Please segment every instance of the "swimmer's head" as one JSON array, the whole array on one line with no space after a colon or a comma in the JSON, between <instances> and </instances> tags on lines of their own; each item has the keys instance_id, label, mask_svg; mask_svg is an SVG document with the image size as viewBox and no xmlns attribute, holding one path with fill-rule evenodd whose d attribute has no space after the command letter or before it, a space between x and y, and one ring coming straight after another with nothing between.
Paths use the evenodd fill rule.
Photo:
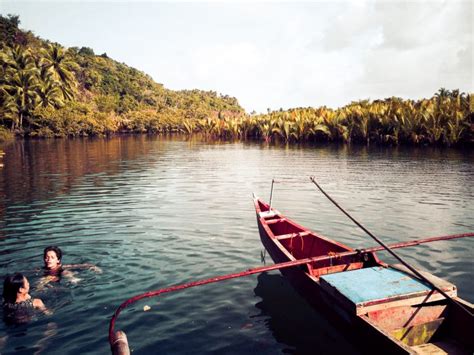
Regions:
<instances>
[{"instance_id":1,"label":"swimmer's head","mask_svg":"<svg viewBox=\"0 0 474 355\"><path fill-rule=\"evenodd\" d=\"M22 294L27 295L29 292L29 283L27 279L24 275L20 273L15 273L17 274L11 275L6 277L4 281L3 296L4 302L11 303L15 303L17 299L18 294Z\"/></svg>"},{"instance_id":2,"label":"swimmer's head","mask_svg":"<svg viewBox=\"0 0 474 355\"><path fill-rule=\"evenodd\" d=\"M45 269L54 271L61 267L61 264L62 252L60 248L56 246L49 246L44 249L44 265Z\"/></svg>"}]
</instances>

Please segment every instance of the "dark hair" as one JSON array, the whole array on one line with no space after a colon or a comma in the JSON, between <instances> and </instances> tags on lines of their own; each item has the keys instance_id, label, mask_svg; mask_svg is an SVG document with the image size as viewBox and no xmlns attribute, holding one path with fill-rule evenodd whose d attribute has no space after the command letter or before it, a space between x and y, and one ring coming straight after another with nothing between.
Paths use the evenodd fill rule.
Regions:
<instances>
[{"instance_id":1,"label":"dark hair","mask_svg":"<svg viewBox=\"0 0 474 355\"><path fill-rule=\"evenodd\" d=\"M54 251L56 255L60 262L62 258L62 252L60 248L56 246L49 246L45 248L44 251L43 257L45 258L47 253L50 251Z\"/></svg>"},{"instance_id":2,"label":"dark hair","mask_svg":"<svg viewBox=\"0 0 474 355\"><path fill-rule=\"evenodd\" d=\"M7 276L4 281L3 296L4 302L9 303L16 303L17 294L21 288L25 286L25 279L24 275L20 273L15 273L17 274Z\"/></svg>"}]
</instances>

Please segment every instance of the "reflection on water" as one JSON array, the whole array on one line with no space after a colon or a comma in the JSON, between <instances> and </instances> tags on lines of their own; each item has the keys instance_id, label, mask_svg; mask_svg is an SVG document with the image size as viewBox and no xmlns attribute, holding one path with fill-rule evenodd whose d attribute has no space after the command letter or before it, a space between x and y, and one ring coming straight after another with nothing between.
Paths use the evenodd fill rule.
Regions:
<instances>
[{"instance_id":1,"label":"reflection on water","mask_svg":"<svg viewBox=\"0 0 474 355\"><path fill-rule=\"evenodd\" d=\"M5 166L1 174L2 190L4 197L1 201L2 205L0 211L5 211L6 203L17 204L26 204L30 203L36 206L56 196L67 194L71 188L79 179L85 175L95 174L94 183L99 186L104 176L116 174L123 170L128 168L127 163L132 163L149 153L153 147L153 154L148 155L148 159L155 159L159 154L160 143L154 138L157 144L151 145L146 143L149 138L142 136L124 138L120 137L112 139L48 140L16 141L5 148L6 154L3 159Z\"/></svg>"},{"instance_id":2,"label":"reflection on water","mask_svg":"<svg viewBox=\"0 0 474 355\"><path fill-rule=\"evenodd\" d=\"M258 283L254 291L262 300L255 305L261 312L257 317L265 317L267 326L277 341L285 345L283 353L302 354L314 354L316 349L321 354L350 353L354 354L359 352L344 339L340 333L321 315L307 304L295 291L280 274L261 273L258 277Z\"/></svg>"},{"instance_id":3,"label":"reflection on water","mask_svg":"<svg viewBox=\"0 0 474 355\"><path fill-rule=\"evenodd\" d=\"M25 271L34 285L40 277L32 271L41 265L43 247L53 243L64 249L64 263L94 263L105 271L100 275L83 269L78 284L61 283L40 293L32 289L32 294L43 299L55 311L52 316L42 317L21 328L12 328L0 323L0 334L11 334L6 341L0 339L1 354L32 353L41 345L45 353L108 353L107 326L114 309L127 298L144 291L246 269L260 264L261 249L251 197L251 192L268 197L272 177L281 180L274 192L274 206L301 224L354 247L373 246L371 242L322 196L308 180L313 174L325 190L375 234L388 243L430 236L474 231L473 152L454 150L350 147L276 146L257 143L209 143L181 138L131 136L98 139L17 141L5 147L4 168L0 170L0 275ZM353 352L351 346L316 312L308 308L276 272L192 289L143 302L124 312L117 325L127 332L134 353L162 352L167 353L303 353L315 346L323 352ZM473 268L473 242L467 239L426 245L398 251L408 261L456 284L462 297L474 302ZM144 305L151 306L151 311L143 312ZM386 261L391 260L381 252L380 257ZM55 323L54 331L48 328L49 323Z\"/></svg>"}]
</instances>

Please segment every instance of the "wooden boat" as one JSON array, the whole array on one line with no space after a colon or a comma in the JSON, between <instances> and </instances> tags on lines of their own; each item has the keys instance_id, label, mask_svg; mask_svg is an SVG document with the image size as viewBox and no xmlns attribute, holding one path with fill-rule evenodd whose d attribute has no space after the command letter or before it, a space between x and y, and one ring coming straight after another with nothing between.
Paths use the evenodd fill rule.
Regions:
<instances>
[{"instance_id":1,"label":"wooden boat","mask_svg":"<svg viewBox=\"0 0 474 355\"><path fill-rule=\"evenodd\" d=\"M448 300L442 295L402 266L388 265L381 261L374 252L361 252L346 256L336 257L338 253L355 251L347 246L315 233L297 224L255 196L254 201L261 241L275 263L289 262L310 257L334 255L328 259L316 261L295 267L280 270L296 290L313 306L326 316L366 352L425 354L474 354L474 321L473 317L474 305L457 297L456 286L433 275L420 271L421 274L452 298L455 302Z\"/></svg>"}]
</instances>

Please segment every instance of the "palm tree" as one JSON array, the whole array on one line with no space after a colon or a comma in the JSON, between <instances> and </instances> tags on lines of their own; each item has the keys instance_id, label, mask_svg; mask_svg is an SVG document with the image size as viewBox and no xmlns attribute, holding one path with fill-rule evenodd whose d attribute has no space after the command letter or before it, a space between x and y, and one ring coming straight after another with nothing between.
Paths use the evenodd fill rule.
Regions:
<instances>
[{"instance_id":1,"label":"palm tree","mask_svg":"<svg viewBox=\"0 0 474 355\"><path fill-rule=\"evenodd\" d=\"M36 69L34 59L28 49L25 50L23 47L17 45L14 47L5 47L5 49L0 52L0 63L5 71L6 70L10 69L14 71L27 71Z\"/></svg>"},{"instance_id":2,"label":"palm tree","mask_svg":"<svg viewBox=\"0 0 474 355\"><path fill-rule=\"evenodd\" d=\"M21 129L25 117L29 119L31 111L35 108L38 96L36 91L37 87L37 69L35 65L34 60L30 52L17 45L12 48L6 47L4 51L0 52L0 63L2 68L1 91L2 100L4 103L4 111L6 111L8 117L15 117L15 119L12 118L12 131L17 124Z\"/></svg>"},{"instance_id":3,"label":"palm tree","mask_svg":"<svg viewBox=\"0 0 474 355\"><path fill-rule=\"evenodd\" d=\"M223 131L221 134L222 138L226 138L235 139L240 137L241 133L241 127L242 121L240 118L220 116L223 117L220 119L223 126Z\"/></svg>"},{"instance_id":4,"label":"palm tree","mask_svg":"<svg viewBox=\"0 0 474 355\"><path fill-rule=\"evenodd\" d=\"M49 106L57 108L61 107L65 103L61 100L63 96L58 83L53 79L53 75L51 71L44 66L40 66L39 68L37 92L39 97L39 104L43 107L47 107Z\"/></svg>"},{"instance_id":5,"label":"palm tree","mask_svg":"<svg viewBox=\"0 0 474 355\"><path fill-rule=\"evenodd\" d=\"M328 140L337 141L347 142L349 139L349 130L347 126L347 120L345 112L341 109L335 111L327 111L325 116L323 116L324 123L330 133L328 136Z\"/></svg>"},{"instance_id":6,"label":"palm tree","mask_svg":"<svg viewBox=\"0 0 474 355\"><path fill-rule=\"evenodd\" d=\"M65 104L62 100L62 95L61 91L56 82L52 80L47 80L38 83L37 88L38 99L38 104L43 107L53 107L57 108L61 107Z\"/></svg>"},{"instance_id":7,"label":"palm tree","mask_svg":"<svg viewBox=\"0 0 474 355\"><path fill-rule=\"evenodd\" d=\"M192 119L187 119L185 118L182 123L183 127L182 130L189 135L192 135L194 131L196 128L196 124L194 120Z\"/></svg>"},{"instance_id":8,"label":"palm tree","mask_svg":"<svg viewBox=\"0 0 474 355\"><path fill-rule=\"evenodd\" d=\"M451 92L448 90L444 88L440 88L436 94L434 95L437 99L438 106L442 105L443 103L451 97Z\"/></svg>"},{"instance_id":9,"label":"palm tree","mask_svg":"<svg viewBox=\"0 0 474 355\"><path fill-rule=\"evenodd\" d=\"M317 116L312 122L310 122L308 137L310 136L314 137L315 141L317 141L318 137L322 137L323 140L329 140L331 133L330 129L329 128L325 123L324 119L322 115L319 115L321 116Z\"/></svg>"},{"instance_id":10,"label":"palm tree","mask_svg":"<svg viewBox=\"0 0 474 355\"><path fill-rule=\"evenodd\" d=\"M366 142L368 138L368 122L369 116L367 113L365 108L366 104L362 102L360 103L353 103L344 109L347 118L349 131L349 138L352 142L352 140L362 142Z\"/></svg>"},{"instance_id":11,"label":"palm tree","mask_svg":"<svg viewBox=\"0 0 474 355\"><path fill-rule=\"evenodd\" d=\"M257 119L256 124L258 131L258 136L259 136L265 140L265 142L270 142L273 134L276 133L275 127L276 129L277 120L274 116L272 117L264 117L267 115L262 115Z\"/></svg>"},{"instance_id":12,"label":"palm tree","mask_svg":"<svg viewBox=\"0 0 474 355\"><path fill-rule=\"evenodd\" d=\"M24 118L29 118L31 112L34 108L37 102L38 96L37 90L38 86L37 78L34 72L30 71L17 71L9 79L8 84L4 86L4 90L10 95L16 104L18 115L18 126L22 128ZM12 130L14 127L13 123Z\"/></svg>"},{"instance_id":13,"label":"palm tree","mask_svg":"<svg viewBox=\"0 0 474 355\"><path fill-rule=\"evenodd\" d=\"M292 113L292 120L293 122L290 128L291 133L289 134L297 141L303 140L308 133L307 124L303 110L300 110L302 111Z\"/></svg>"},{"instance_id":14,"label":"palm tree","mask_svg":"<svg viewBox=\"0 0 474 355\"><path fill-rule=\"evenodd\" d=\"M467 122L463 122L463 115L461 112L457 112L453 121L448 122L448 125L446 134L447 144L450 145L455 144L461 141L464 135L466 135L468 130L469 130L470 126Z\"/></svg>"},{"instance_id":15,"label":"palm tree","mask_svg":"<svg viewBox=\"0 0 474 355\"><path fill-rule=\"evenodd\" d=\"M291 127L290 122L289 122L283 118L281 118L277 120L276 126L273 130L274 132L278 134L287 142L289 141L291 134Z\"/></svg>"},{"instance_id":16,"label":"palm tree","mask_svg":"<svg viewBox=\"0 0 474 355\"><path fill-rule=\"evenodd\" d=\"M206 138L211 138L212 134L216 132L216 127L215 127L217 123L209 117L205 117L207 118L201 119L198 122L200 130L203 132Z\"/></svg>"},{"instance_id":17,"label":"palm tree","mask_svg":"<svg viewBox=\"0 0 474 355\"><path fill-rule=\"evenodd\" d=\"M59 86L65 100L72 100L74 97L74 90L76 83L74 75L71 70L76 64L70 59L70 55L58 44L51 44L45 49L41 49L42 60L41 66L47 69L51 69L53 74L54 79L60 83Z\"/></svg>"},{"instance_id":18,"label":"palm tree","mask_svg":"<svg viewBox=\"0 0 474 355\"><path fill-rule=\"evenodd\" d=\"M240 130L241 131L240 135L242 138L257 137L259 132L258 125L258 121L256 116L247 116L243 121L241 125Z\"/></svg>"},{"instance_id":19,"label":"palm tree","mask_svg":"<svg viewBox=\"0 0 474 355\"><path fill-rule=\"evenodd\" d=\"M18 122L18 108L15 101L13 97L6 92L3 87L0 87L0 117L4 120L11 120L12 124L10 129L14 130L15 126Z\"/></svg>"},{"instance_id":20,"label":"palm tree","mask_svg":"<svg viewBox=\"0 0 474 355\"><path fill-rule=\"evenodd\" d=\"M407 124L411 124L410 118L406 115L411 113L410 107L410 103L401 99L397 97L393 97L386 100L386 110L380 122L381 124L381 142L386 143L393 143L398 144L400 137L405 134L405 133L401 127Z\"/></svg>"}]
</instances>

